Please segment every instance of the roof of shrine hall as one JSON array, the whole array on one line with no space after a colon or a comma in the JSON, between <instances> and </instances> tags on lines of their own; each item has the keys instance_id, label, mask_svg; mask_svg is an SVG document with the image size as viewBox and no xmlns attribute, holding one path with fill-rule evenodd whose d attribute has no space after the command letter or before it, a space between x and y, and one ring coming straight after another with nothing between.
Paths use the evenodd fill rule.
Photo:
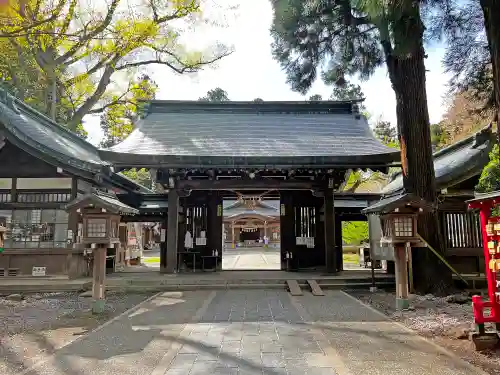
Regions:
<instances>
[{"instance_id":1,"label":"roof of shrine hall","mask_svg":"<svg viewBox=\"0 0 500 375\"><path fill-rule=\"evenodd\" d=\"M255 200L255 205L246 205L243 200L223 200L223 215L225 219L230 219L238 217L250 216L254 215L261 216L265 216L269 217L274 218L278 217L280 213L279 210L279 200Z\"/></svg>"},{"instance_id":2,"label":"roof of shrine hall","mask_svg":"<svg viewBox=\"0 0 500 375\"><path fill-rule=\"evenodd\" d=\"M14 145L35 157L57 167L88 179L97 179L101 182L110 183L114 186L120 186L126 189L141 192L150 192L150 190L139 185L122 175L112 172L111 165L100 157L98 148L74 133L53 121L20 100L12 96L0 86L0 130L1 136Z\"/></svg>"},{"instance_id":3,"label":"roof of shrine hall","mask_svg":"<svg viewBox=\"0 0 500 375\"><path fill-rule=\"evenodd\" d=\"M118 166L136 166L153 167L162 165L172 167L241 167L256 166L263 167L338 166L369 167L386 166L399 161L399 152L382 144L372 133L366 119L356 111L357 104L351 101L337 102L329 101L313 102L223 102L183 101L153 101L148 104L142 117L137 123L132 133L122 142L100 153L103 158Z\"/></svg>"},{"instance_id":4,"label":"roof of shrine hall","mask_svg":"<svg viewBox=\"0 0 500 375\"><path fill-rule=\"evenodd\" d=\"M476 133L458 142L440 150L434 153L434 164L436 179L436 184L439 191L456 185L473 177L480 175L484 167L489 161L489 154L492 149L494 142L494 137L492 131L491 126L487 126ZM403 189L403 184L401 171L392 176L389 184L382 190L382 194L386 195L393 194Z\"/></svg>"}]
</instances>

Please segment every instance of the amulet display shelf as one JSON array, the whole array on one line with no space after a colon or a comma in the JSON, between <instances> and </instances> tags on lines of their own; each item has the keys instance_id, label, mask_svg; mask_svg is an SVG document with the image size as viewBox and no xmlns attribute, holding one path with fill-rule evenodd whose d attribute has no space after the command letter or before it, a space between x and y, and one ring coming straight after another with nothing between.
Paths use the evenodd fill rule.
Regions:
<instances>
[{"instance_id":1,"label":"amulet display shelf","mask_svg":"<svg viewBox=\"0 0 500 375\"><path fill-rule=\"evenodd\" d=\"M472 337L477 349L481 349L491 346L497 346L499 339L498 335L500 331L500 217L498 213L500 210L500 191L491 193L479 195L473 200L468 201L468 208L478 210L480 214L481 225L485 263L485 270L488 287L488 300L484 300L481 295L472 296L472 305L477 332L472 335ZM495 327L495 332L486 332L485 323L493 323Z\"/></svg>"}]
</instances>

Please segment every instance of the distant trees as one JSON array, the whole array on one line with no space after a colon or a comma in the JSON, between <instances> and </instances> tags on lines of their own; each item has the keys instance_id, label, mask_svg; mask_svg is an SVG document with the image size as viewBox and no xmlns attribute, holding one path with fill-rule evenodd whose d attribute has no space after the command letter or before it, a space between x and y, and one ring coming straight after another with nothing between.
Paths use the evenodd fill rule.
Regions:
<instances>
[{"instance_id":1,"label":"distant trees","mask_svg":"<svg viewBox=\"0 0 500 375\"><path fill-rule=\"evenodd\" d=\"M322 101L322 95L318 94L314 94L309 97L308 101Z\"/></svg>"},{"instance_id":2,"label":"distant trees","mask_svg":"<svg viewBox=\"0 0 500 375\"><path fill-rule=\"evenodd\" d=\"M209 90L205 96L198 99L199 101L220 102L229 101L228 93L226 91L219 87L217 87L217 88Z\"/></svg>"}]
</instances>

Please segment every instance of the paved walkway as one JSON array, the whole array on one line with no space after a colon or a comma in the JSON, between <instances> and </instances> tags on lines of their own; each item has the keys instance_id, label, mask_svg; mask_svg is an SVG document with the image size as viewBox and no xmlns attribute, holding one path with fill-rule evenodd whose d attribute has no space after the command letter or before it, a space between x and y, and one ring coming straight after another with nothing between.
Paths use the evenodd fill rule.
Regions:
<instances>
[{"instance_id":1,"label":"paved walkway","mask_svg":"<svg viewBox=\"0 0 500 375\"><path fill-rule=\"evenodd\" d=\"M246 248L242 247L240 248L230 249L224 249L222 259L222 270L248 270L252 269L255 270L277 270L281 269L280 249L251 247Z\"/></svg>"},{"instance_id":2,"label":"paved walkway","mask_svg":"<svg viewBox=\"0 0 500 375\"><path fill-rule=\"evenodd\" d=\"M309 294L299 297L291 297L286 291L268 290L229 290L213 292L208 291L164 293L138 307L136 311L113 321L101 329L60 350L56 355L23 375L219 375L223 374L312 375L389 375L394 374L417 375L477 375L482 373L459 360L442 353L434 346L422 340L341 292L328 290L326 297L315 297Z\"/></svg>"}]
</instances>

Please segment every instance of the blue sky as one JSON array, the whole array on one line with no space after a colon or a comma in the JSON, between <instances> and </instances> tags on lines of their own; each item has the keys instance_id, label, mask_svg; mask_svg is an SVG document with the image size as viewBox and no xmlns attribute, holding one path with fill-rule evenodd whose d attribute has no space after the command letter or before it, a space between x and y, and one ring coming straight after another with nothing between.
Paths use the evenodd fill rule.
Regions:
<instances>
[{"instance_id":1,"label":"blue sky","mask_svg":"<svg viewBox=\"0 0 500 375\"><path fill-rule=\"evenodd\" d=\"M184 39L186 45L203 49L218 41L234 47L235 52L221 61L215 66L193 75L176 75L165 67L155 67L150 70L151 76L159 85L158 99L196 100L209 90L218 87L224 89L232 100L251 100L257 97L267 100L303 100L314 94L321 94L325 99L331 95L331 89L318 81L305 97L292 91L286 81L286 77L277 62L273 60L270 47L272 40L269 31L272 20L272 8L269 0L208 0L210 5L204 10L209 18L224 19L227 27L198 26L193 30L186 32ZM444 52L442 46L426 47L428 57L426 61L427 75L427 88L429 111L431 122L438 122L442 117L446 109L444 98L447 89L446 84L449 78L444 74L441 62ZM395 124L395 98L385 69L379 69L369 80L361 83L366 99L365 103L372 119L382 118ZM98 123L95 118L87 118L85 126L89 134L89 140L94 143L99 143L101 135ZM224 12L227 6L238 6L235 12Z\"/></svg>"}]
</instances>

